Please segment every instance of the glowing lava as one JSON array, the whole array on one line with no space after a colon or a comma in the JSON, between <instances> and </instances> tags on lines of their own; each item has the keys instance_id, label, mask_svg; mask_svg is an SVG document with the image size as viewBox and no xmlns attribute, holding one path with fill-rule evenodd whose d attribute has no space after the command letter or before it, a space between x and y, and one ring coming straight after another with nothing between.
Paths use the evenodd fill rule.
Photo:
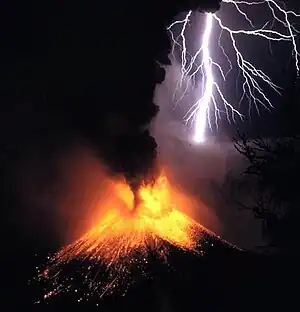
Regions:
<instances>
[{"instance_id":1,"label":"glowing lava","mask_svg":"<svg viewBox=\"0 0 300 312\"><path fill-rule=\"evenodd\" d=\"M75 259L84 259L99 266L103 264L112 272L106 285L96 286L101 289L100 294L106 292L108 288L113 289L130 274L130 267L140 268L147 263L147 257L150 252L165 260L170 246L174 246L181 249L195 251L202 233L207 230L178 209L179 205L186 208L192 205L189 199L170 186L165 174L161 174L154 184L141 186L138 192L139 200L138 206L134 208L134 196L128 185L124 181L113 184L113 190L105 200L106 212L97 220L89 231L72 244L67 246L61 250L50 260L50 264L42 274L44 278L55 277L54 287L46 294L50 293L58 294L57 289L70 289L62 282L57 280L60 270L59 268ZM90 282L93 278L89 272L84 278ZM95 288L94 283L91 287Z\"/></svg>"},{"instance_id":2,"label":"glowing lava","mask_svg":"<svg viewBox=\"0 0 300 312\"><path fill-rule=\"evenodd\" d=\"M150 249L154 250L160 245L162 240L166 241L178 247L191 250L195 248L196 244L196 228L200 228L198 224L180 211L176 209L176 193L171 188L165 176L161 175L153 186L143 184L138 193L141 201L134 211L134 198L130 189L126 184L120 183L116 184L116 189L123 203L121 207L113 207L100 219L96 225L81 238L73 244L63 249L59 254L59 259L63 260L72 257L84 256L103 261L111 265L122 259L129 257L137 250L146 252Z\"/></svg>"}]
</instances>

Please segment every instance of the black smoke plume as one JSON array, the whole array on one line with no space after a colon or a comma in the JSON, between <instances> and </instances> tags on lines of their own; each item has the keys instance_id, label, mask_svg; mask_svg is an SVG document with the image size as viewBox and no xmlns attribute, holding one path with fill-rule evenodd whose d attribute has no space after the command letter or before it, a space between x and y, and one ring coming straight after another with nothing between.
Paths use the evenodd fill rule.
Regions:
<instances>
[{"instance_id":1,"label":"black smoke plume","mask_svg":"<svg viewBox=\"0 0 300 312\"><path fill-rule=\"evenodd\" d=\"M20 207L18 197L14 196L14 181L11 181L12 171L20 171L15 165L27 157L41 157L50 163L59 158L59 149L68 149L69 143L83 138L103 163L103 160L113 173L125 175L133 188L137 188L141 180L147 179L155 173L156 143L147 128L159 110L153 102L153 96L156 84L164 80L165 73L162 64L169 64L168 54L171 48L166 28L179 12L190 10L214 11L219 8L220 0L167 0L139 1L135 0L69 1L30 1L2 1L0 22L1 42L0 60L1 64L0 81L1 111L0 115L1 171L4 197L6 202L14 201L10 206ZM39 166L44 170L54 173L49 164ZM34 174L44 176L38 168L31 170ZM12 212L11 220L15 218Z\"/></svg>"},{"instance_id":2,"label":"black smoke plume","mask_svg":"<svg viewBox=\"0 0 300 312\"><path fill-rule=\"evenodd\" d=\"M56 64L52 69L55 88L58 92L53 101L64 100L63 106L73 113L72 118L76 126L93 145L94 149L110 168L114 172L124 174L133 189L137 188L141 180L150 179L155 173L156 143L154 139L149 133L148 126L159 110L153 101L155 86L163 81L165 76L164 69L160 66L170 64L168 57L171 47L166 28L178 13L192 9L196 10L213 11L217 10L220 4L220 0L176 1L164 0L166 1L136 1L122 2L109 6L90 6L83 4L67 9L68 23L66 23L66 15L62 15L61 24L55 27L60 33L53 36L56 42L60 39L52 64ZM61 29L67 29L65 33Z\"/></svg>"}]
</instances>

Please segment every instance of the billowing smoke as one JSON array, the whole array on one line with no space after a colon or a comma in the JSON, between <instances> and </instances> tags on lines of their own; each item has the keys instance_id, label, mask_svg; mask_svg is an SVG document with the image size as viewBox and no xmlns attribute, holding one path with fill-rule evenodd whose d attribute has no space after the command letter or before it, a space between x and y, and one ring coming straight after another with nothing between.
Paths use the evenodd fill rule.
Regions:
<instances>
[{"instance_id":1,"label":"billowing smoke","mask_svg":"<svg viewBox=\"0 0 300 312\"><path fill-rule=\"evenodd\" d=\"M122 57L126 52L126 64L121 63L118 72L127 74L122 81L117 95L113 94L110 100L115 105L111 107L112 118L120 119L118 123L108 125L107 131L102 130L106 148L101 147L101 155L114 172L124 174L133 189L137 189L141 181L152 180L156 173L156 150L157 144L149 132L149 127L158 110L155 100L153 101L155 86L164 80L164 70L162 66L170 64L168 55L171 50L171 46L166 27L175 15L188 9L201 9L213 12L219 8L220 0L184 1L178 0L176 1L152 1L146 6L141 2L134 2L134 7L129 7L125 15L122 11L123 29L117 29L116 37L125 37L129 34L136 39L128 51L122 49ZM117 46L116 50L118 54L122 47ZM119 127L123 123L124 128Z\"/></svg>"},{"instance_id":2,"label":"billowing smoke","mask_svg":"<svg viewBox=\"0 0 300 312\"><path fill-rule=\"evenodd\" d=\"M68 11L69 23L65 34L60 34L61 42L67 42L68 46L63 45L63 51L57 50L58 67L53 68L61 73L59 78L54 84L56 90L60 90L58 94L64 94L67 110L72 112L72 119L76 126L91 144L95 152L114 174L124 175L133 189L137 188L141 181L152 179L156 172L156 144L148 129L151 122L158 112L158 108L153 102L153 97L156 84L162 82L164 78L164 71L161 65L169 64L168 54L171 47L166 28L177 13L190 9L200 9L210 11L214 11L219 8L220 0L212 0L186 1L179 0L175 1L151 1L147 5L140 1L134 1L118 6L111 7L107 6L105 16L100 17L98 8L86 6L75 8ZM109 12L113 13L114 26ZM109 33L101 31L109 27ZM85 17L78 20L78 16Z\"/></svg>"},{"instance_id":3,"label":"billowing smoke","mask_svg":"<svg viewBox=\"0 0 300 312\"><path fill-rule=\"evenodd\" d=\"M21 8L9 7L5 21L14 31L6 35L3 44L3 69L0 74L3 82L1 89L2 102L7 104L1 116L2 165L6 172L3 176L3 182L9 190L4 192L10 197L6 201L8 215L4 219L9 228L18 227L21 222L27 234L33 223L44 229L47 222L50 231L57 219L55 207L59 206L59 197L70 190L62 182L61 164L68 164L71 160L64 155L70 155L73 147L80 141L99 162L104 164L110 175L121 175L126 177L132 187L136 189L141 181L152 178L156 173L157 145L148 128L159 110L153 99L156 84L164 81L164 71L159 64L169 64L168 54L171 48L166 29L176 14L191 9L218 10L221 0L180 0L150 1L147 5L142 1L97 1L92 4L81 3L68 6L54 3L43 6L33 1L25 2ZM16 195L16 180L18 180L23 196ZM24 218L36 219L32 222L23 222ZM16 214L24 217L16 219ZM34 204L30 197L35 197Z\"/></svg>"}]
</instances>

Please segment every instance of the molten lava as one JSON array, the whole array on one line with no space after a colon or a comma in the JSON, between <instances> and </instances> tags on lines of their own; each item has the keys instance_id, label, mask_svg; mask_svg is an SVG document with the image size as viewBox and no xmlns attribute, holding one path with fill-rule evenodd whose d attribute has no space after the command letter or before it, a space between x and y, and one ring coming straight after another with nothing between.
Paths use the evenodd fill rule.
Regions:
<instances>
[{"instance_id":1,"label":"molten lava","mask_svg":"<svg viewBox=\"0 0 300 312\"><path fill-rule=\"evenodd\" d=\"M70 289L65 281L61 282L57 278L62 271L61 267L72 260L81 259L87 260L99 269L102 263L111 270L109 280L102 285L96 287L91 283L91 288L101 288L103 293L110 289L118 287L130 274L130 266L142 271L143 265L147 265L147 256L150 252L160 258L166 259L170 245L186 250L195 251L201 234L208 231L185 214L178 210L178 206L191 206L190 200L171 187L164 173L162 173L153 185L145 184L141 186L136 195L138 200L134 196L128 185L124 182L113 183L113 189L99 205L99 210L104 209L107 211L96 220L89 231L72 244L63 248L50 260L50 264L42 274L45 279L55 278L54 287L47 293L57 293L59 289ZM94 276L90 272L84 275L85 281L94 281Z\"/></svg>"},{"instance_id":2,"label":"molten lava","mask_svg":"<svg viewBox=\"0 0 300 312\"><path fill-rule=\"evenodd\" d=\"M157 180L153 185L143 185L139 190L137 196L139 196L138 206L134 208L134 196L127 184L120 182L115 185L115 190L121 201L121 206L114 206L113 200L109 209L86 234L74 243L62 249L58 254L58 260L61 261L75 257L86 257L103 261L108 265L112 265L117 262L132 256L135 251L148 253L149 249L155 251L164 241L183 249L191 250L195 249L202 227L186 215L177 209L176 204L189 202L171 188L165 175L161 174Z\"/></svg>"}]
</instances>

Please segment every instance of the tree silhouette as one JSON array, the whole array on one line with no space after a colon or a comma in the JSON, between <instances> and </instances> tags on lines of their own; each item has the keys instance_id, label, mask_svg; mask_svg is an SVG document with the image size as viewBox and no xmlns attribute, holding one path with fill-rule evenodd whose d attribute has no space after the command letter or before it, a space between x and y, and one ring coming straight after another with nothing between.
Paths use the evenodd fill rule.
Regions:
<instances>
[{"instance_id":1,"label":"tree silhouette","mask_svg":"<svg viewBox=\"0 0 300 312\"><path fill-rule=\"evenodd\" d=\"M297 229L300 221L299 205L300 201L298 185L297 181L300 174L300 136L298 135L287 137L282 136L273 140L268 140L261 138L251 140L245 135L239 133L238 137L235 141L235 148L247 159L248 163L244 173L247 176L253 176L257 189L257 199L255 205L248 207L244 206L244 208L252 210L255 216L263 221L263 231L271 246L277 247L280 252L287 253L293 253L295 244L299 236Z\"/></svg>"}]
</instances>

